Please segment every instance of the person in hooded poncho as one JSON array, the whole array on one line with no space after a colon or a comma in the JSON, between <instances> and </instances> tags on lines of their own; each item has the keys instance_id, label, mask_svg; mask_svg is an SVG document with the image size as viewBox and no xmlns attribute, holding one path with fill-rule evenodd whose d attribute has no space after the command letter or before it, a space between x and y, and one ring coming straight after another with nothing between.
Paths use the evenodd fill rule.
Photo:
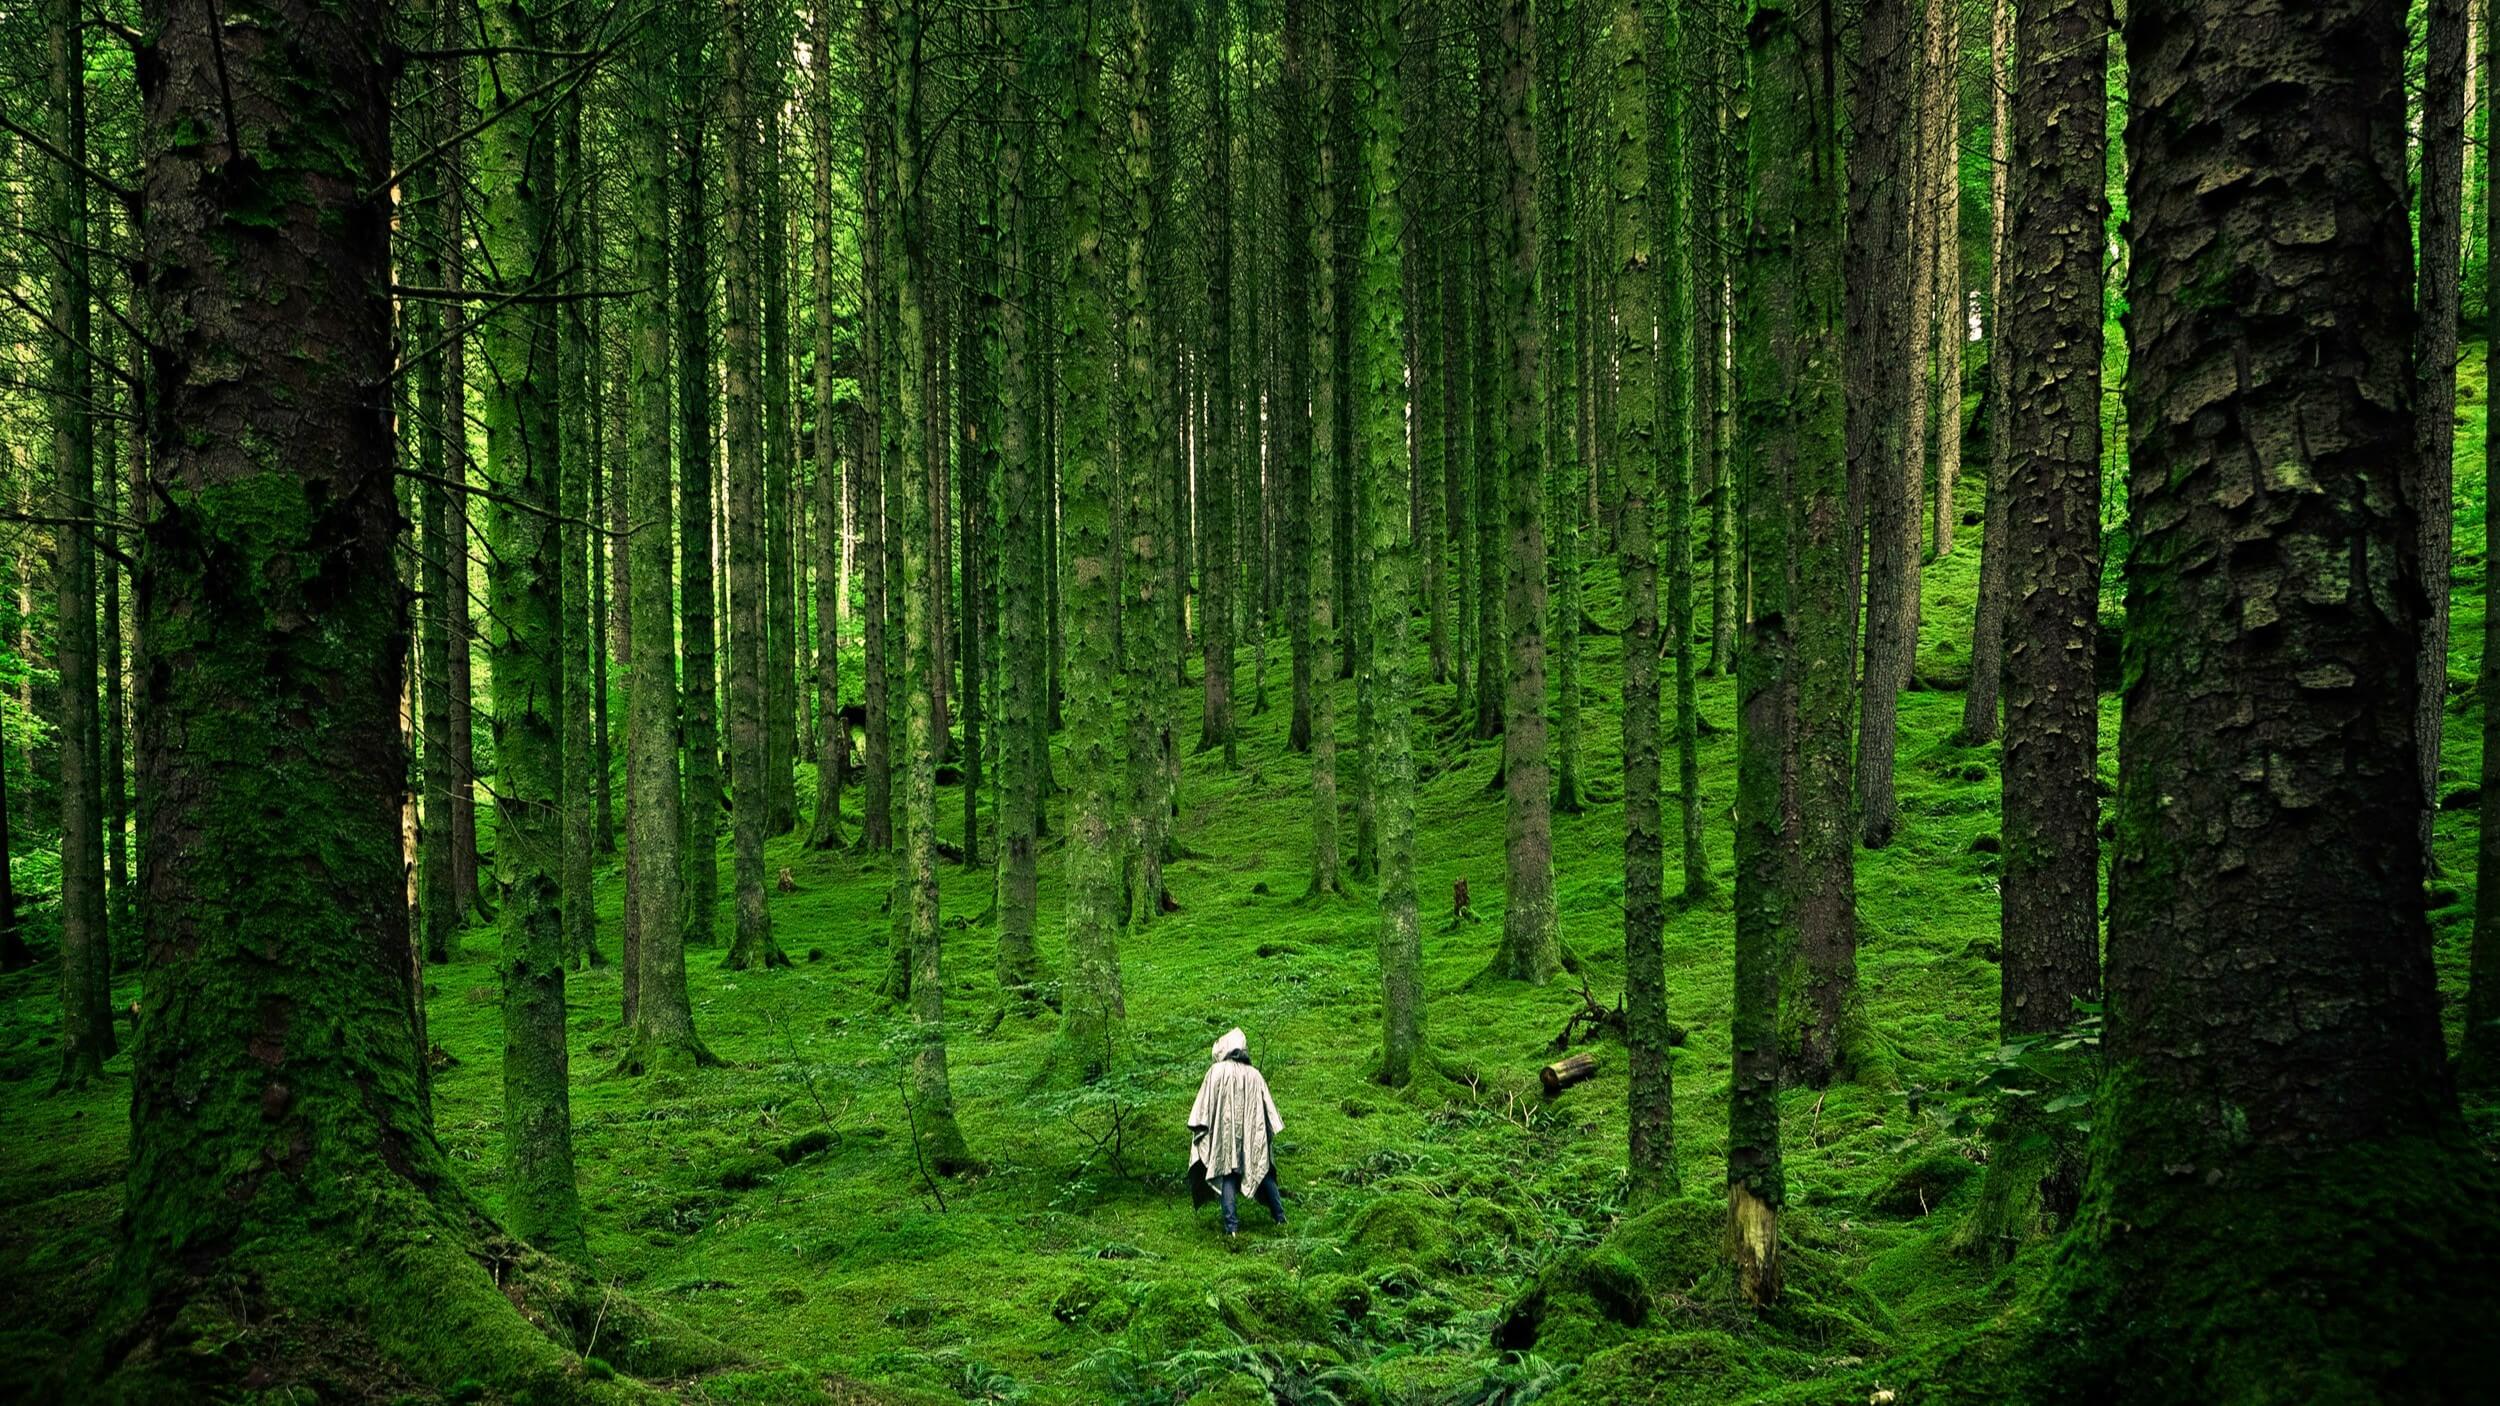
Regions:
<instances>
[{"instance_id":1,"label":"person in hooded poncho","mask_svg":"<svg viewBox=\"0 0 2500 1406\"><path fill-rule=\"evenodd\" d=\"M1272 1140L1284 1126L1263 1077L1249 1062L1244 1031L1235 1027L1212 1046L1212 1065L1205 1075L1187 1121L1192 1133L1189 1181L1195 1207L1214 1199L1221 1202L1223 1232L1229 1236L1238 1232L1237 1197L1244 1185L1252 1188L1254 1197L1269 1209L1276 1226L1286 1223L1271 1153Z\"/></svg>"}]
</instances>

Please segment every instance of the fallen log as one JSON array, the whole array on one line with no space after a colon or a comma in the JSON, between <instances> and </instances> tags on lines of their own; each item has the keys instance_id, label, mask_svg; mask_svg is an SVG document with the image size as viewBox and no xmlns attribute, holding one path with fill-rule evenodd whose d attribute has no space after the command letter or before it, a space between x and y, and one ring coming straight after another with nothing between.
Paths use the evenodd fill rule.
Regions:
<instances>
[{"instance_id":1,"label":"fallen log","mask_svg":"<svg viewBox=\"0 0 2500 1406\"><path fill-rule=\"evenodd\" d=\"M1598 1071L1598 1063L1592 1055L1585 1053L1576 1053L1543 1066L1538 1073L1545 1095L1550 1099L1566 1089L1595 1075Z\"/></svg>"}]
</instances>

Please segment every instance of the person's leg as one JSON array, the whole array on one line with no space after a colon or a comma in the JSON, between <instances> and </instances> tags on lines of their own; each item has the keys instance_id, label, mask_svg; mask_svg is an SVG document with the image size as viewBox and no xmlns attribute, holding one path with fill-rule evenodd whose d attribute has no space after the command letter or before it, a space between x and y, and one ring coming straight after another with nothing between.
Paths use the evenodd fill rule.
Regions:
<instances>
[{"instance_id":1,"label":"person's leg","mask_svg":"<svg viewBox=\"0 0 2500 1406\"><path fill-rule=\"evenodd\" d=\"M1219 1180L1219 1193L1222 1229L1228 1235L1238 1230L1237 1199L1242 1177L1238 1171L1223 1175Z\"/></svg>"},{"instance_id":2,"label":"person's leg","mask_svg":"<svg viewBox=\"0 0 2500 1406\"><path fill-rule=\"evenodd\" d=\"M1282 1227L1285 1223L1286 1218L1281 1201L1281 1193L1273 1165L1271 1165L1255 1192L1255 1197L1270 1210L1275 1225Z\"/></svg>"}]
</instances>

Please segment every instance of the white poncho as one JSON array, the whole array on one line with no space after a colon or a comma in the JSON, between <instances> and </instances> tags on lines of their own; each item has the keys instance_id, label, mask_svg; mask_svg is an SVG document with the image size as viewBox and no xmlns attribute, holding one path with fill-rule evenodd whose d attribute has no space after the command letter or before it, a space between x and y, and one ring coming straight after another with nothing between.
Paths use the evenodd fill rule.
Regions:
<instances>
[{"instance_id":1,"label":"white poncho","mask_svg":"<svg viewBox=\"0 0 2500 1406\"><path fill-rule=\"evenodd\" d=\"M1236 1027L1216 1042L1212 1050L1213 1063L1203 1079L1189 1116L1193 1182L1218 1183L1226 1174L1241 1173L1243 1190L1256 1189L1271 1169L1271 1140L1284 1126L1262 1075L1250 1064L1227 1056L1246 1049L1246 1035Z\"/></svg>"}]
</instances>

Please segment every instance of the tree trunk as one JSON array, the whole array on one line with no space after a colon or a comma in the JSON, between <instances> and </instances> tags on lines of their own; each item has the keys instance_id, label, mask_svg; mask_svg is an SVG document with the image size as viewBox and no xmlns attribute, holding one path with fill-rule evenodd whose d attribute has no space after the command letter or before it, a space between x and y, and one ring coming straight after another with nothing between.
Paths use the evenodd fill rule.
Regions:
<instances>
[{"instance_id":1,"label":"tree trunk","mask_svg":"<svg viewBox=\"0 0 2500 1406\"><path fill-rule=\"evenodd\" d=\"M630 319L629 498L643 518L630 537L629 686L627 727L629 903L634 914L623 975L632 994L626 1018L630 1039L618 1067L628 1073L675 1071L714 1061L694 1030L684 953L683 882L679 707L671 497L668 301L671 125L666 107L668 54L656 43L628 51L634 100L630 138L639 159L630 164L632 186L628 241L636 291L627 305ZM688 449L688 461L699 475L702 461Z\"/></svg>"},{"instance_id":2,"label":"tree trunk","mask_svg":"<svg viewBox=\"0 0 2500 1406\"><path fill-rule=\"evenodd\" d=\"M717 384L711 321L712 278L710 261L704 115L713 100L702 13L682 11L676 73L683 168L676 228L676 303L678 316L680 577L684 764L681 811L683 946L710 946L715 940L719 877L717 834L722 801L718 720L713 489L718 463L712 411Z\"/></svg>"},{"instance_id":3,"label":"tree trunk","mask_svg":"<svg viewBox=\"0 0 2500 1406\"><path fill-rule=\"evenodd\" d=\"M1401 0L1368 0L1358 19L1362 86L1359 103L1366 216L1358 297L1362 309L1361 434L1373 568L1369 671L1378 697L1370 764L1377 791L1380 865L1378 949L1383 991L1381 1084L1404 1087L1428 1056L1416 887L1415 764L1409 732L1411 705L1408 662L1415 559L1420 545L1409 528L1412 503L1406 442L1407 370L1402 262L1402 151Z\"/></svg>"},{"instance_id":4,"label":"tree trunk","mask_svg":"<svg viewBox=\"0 0 2500 1406\"><path fill-rule=\"evenodd\" d=\"M1062 352L1065 389L1062 520L1066 557L1065 705L1068 761L1076 789L1068 820L1065 920L1068 971L1057 1060L1080 1076L1108 1068L1125 1011L1117 943L1122 897L1119 837L1124 833L1117 781L1119 703L1113 675L1118 611L1112 520L1117 444L1109 405L1114 376L1109 274L1104 243L1104 162L1110 142L1102 109L1103 34L1088 28L1059 37L1068 90L1061 102Z\"/></svg>"},{"instance_id":5,"label":"tree trunk","mask_svg":"<svg viewBox=\"0 0 2500 1406\"><path fill-rule=\"evenodd\" d=\"M789 326L789 217L783 162L784 133L781 71L788 58L771 46L787 43L779 16L772 16L758 41L764 61L757 92L765 136L758 154L755 177L761 222L763 475L762 553L764 574L762 647L765 834L776 837L794 831L797 823L795 766L798 726L795 528L805 512L795 485L796 442L791 411L793 396Z\"/></svg>"},{"instance_id":6,"label":"tree trunk","mask_svg":"<svg viewBox=\"0 0 2500 1406\"><path fill-rule=\"evenodd\" d=\"M1504 252L1499 303L1512 349L1505 393L1504 467L1508 480L1505 605L1508 623L1508 685L1504 708L1505 847L1508 882L1502 939L1490 969L1496 977L1543 984L1563 967L1553 882L1545 665L1546 584L1545 489L1537 445L1537 396L1544 369L1536 294L1538 271L1537 136L1531 124L1534 34L1526 0L1504 0L1499 19L1503 68L1501 94L1507 164L1503 211Z\"/></svg>"},{"instance_id":7,"label":"tree trunk","mask_svg":"<svg viewBox=\"0 0 2500 1406\"><path fill-rule=\"evenodd\" d=\"M1208 332L1206 352L1210 412L1199 450L1201 643L1203 683L1200 753L1221 748L1228 770L1237 763L1232 694L1235 641L1235 473L1255 471L1255 464L1234 459L1238 394L1231 329L1233 315L1232 142L1230 55L1234 34L1229 5L1205 20L1207 35L1202 48L1210 115L1204 188L1208 220Z\"/></svg>"},{"instance_id":8,"label":"tree trunk","mask_svg":"<svg viewBox=\"0 0 2500 1406\"><path fill-rule=\"evenodd\" d=\"M2095 1117L2091 1181L2035 1367L2067 1400L2177 1401L2281 1390L2316 1400L2464 1400L2476 1395L2494 1363L2483 1284L2500 1268L2491 1171L2465 1143L2443 1058L2431 939L2424 919L2414 696L2423 597L2412 496L2414 310L2409 296L2402 9L2369 0L2177 0L2129 9L2130 461L2164 468L2133 483L2119 797L2109 914L2107 1068ZM2217 1263L2244 1281L2296 1284L2321 1315L2214 1290ZM2388 1294L2390 1265L2424 1291Z\"/></svg>"},{"instance_id":9,"label":"tree trunk","mask_svg":"<svg viewBox=\"0 0 2500 1406\"><path fill-rule=\"evenodd\" d=\"M147 838L140 848L151 1008L134 1062L128 1209L99 1356L120 1375L106 1393L172 1399L245 1391L265 1322L317 1322L354 1336L430 1391L467 1380L507 1397L553 1395L579 1386L577 1345L552 1342L515 1312L504 1288L547 1307L550 1322L596 1308L552 1291L544 1261L513 1250L460 1185L425 1115L421 1053L412 1037L397 805L406 763L397 721L408 621L392 556L401 518L390 469L389 102L381 5L282 5L213 33L199 8L149 7L156 62L142 68L151 216L143 233L156 328L179 329L156 389L150 542L141 562L139 759ZM228 1367L150 1347L153 1327L178 1319L242 1346ZM213 176L209 147L178 134L221 131L230 112L244 143L227 166L261 172L257 187ZM390 1265L388 1276L313 1265ZM289 823L265 821L280 798Z\"/></svg>"},{"instance_id":10,"label":"tree trunk","mask_svg":"<svg viewBox=\"0 0 2500 1406\"><path fill-rule=\"evenodd\" d=\"M1322 112L1315 166L1315 205L1310 262L1317 275L1316 307L1310 324L1311 436L1308 457L1309 492L1308 611L1312 657L1333 676L1337 659L1335 605L1340 575L1335 568L1337 534L1331 530L1338 476L1344 471L1334 430L1341 379L1338 372L1336 323L1344 313L1335 276L1338 190L1344 154L1332 116ZM1340 862L1338 776L1333 677L1321 677L1315 672L1310 711L1312 862L1308 898L1347 893ZM1319 64L1325 72L1337 60L1334 41L1323 37Z\"/></svg>"},{"instance_id":11,"label":"tree trunk","mask_svg":"<svg viewBox=\"0 0 2500 1406\"><path fill-rule=\"evenodd\" d=\"M1990 90L1993 96L1991 131L1991 248L1987 319L1987 387L1985 394L1990 430L1987 493L1984 511L1980 576L1971 643L1971 668L1959 738L1964 745L1981 746L1997 737L2001 708L2007 587L2008 483L2010 472L2009 422L2014 366L2007 336L2005 276L2010 234L2011 115L2013 0L1991 0Z\"/></svg>"},{"instance_id":12,"label":"tree trunk","mask_svg":"<svg viewBox=\"0 0 2500 1406\"><path fill-rule=\"evenodd\" d=\"M1932 335L1936 381L1934 423L1936 468L1932 498L1932 556L1940 558L1951 552L1959 513L1956 489L1962 451L1962 349L1967 336L1960 228L1960 109L1963 17L1960 0L1952 0L1944 17L1941 62L1928 80L1932 117L1929 133L1932 188L1928 193L1935 219L1933 244L1935 261Z\"/></svg>"},{"instance_id":13,"label":"tree trunk","mask_svg":"<svg viewBox=\"0 0 2500 1406\"><path fill-rule=\"evenodd\" d=\"M1165 595L1171 585L1166 555L1172 548L1167 511L1170 441L1161 412L1161 349L1155 302L1163 290L1155 259L1158 126L1164 118L1154 73L1163 58L1151 8L1153 0L1130 0L1120 74L1126 112L1124 162L1133 189L1127 201L1125 296L1118 303L1124 361L1120 376L1120 473L1126 506L1121 531L1126 547L1120 567L1119 686L1126 713L1126 787L1125 888L1128 926L1143 930L1158 916L1166 893L1162 873L1170 815L1163 736L1172 662ZM1315 704L1315 717L1324 717L1325 701Z\"/></svg>"},{"instance_id":14,"label":"tree trunk","mask_svg":"<svg viewBox=\"0 0 2500 1406\"><path fill-rule=\"evenodd\" d=\"M2007 598L2002 806L2000 1042L2061 1029L2099 995L2098 702L2094 668L2100 576L2101 401L2106 69L2110 14L2103 0L2023 0L2016 43L2021 65L2013 151L2024 172L2010 212L2004 354L2019 371L2015 397L2001 408L2010 471L2005 483ZM2070 1214L2079 1179L2075 1148L2043 1147L2055 1134L2018 1103L2010 1103L1997 1131L1987 1187L1965 1241L1997 1252Z\"/></svg>"},{"instance_id":15,"label":"tree trunk","mask_svg":"<svg viewBox=\"0 0 2500 1406\"><path fill-rule=\"evenodd\" d=\"M841 807L843 772L848 762L848 725L841 708L840 624L847 591L843 510L845 462L839 439L835 384L834 257L833 253L834 79L830 63L814 67L817 85L808 108L810 155L811 366L813 375L814 650L818 719L816 793L806 842L809 850L833 850L844 844ZM830 3L813 7L809 39L817 54L831 54L834 34Z\"/></svg>"},{"instance_id":16,"label":"tree trunk","mask_svg":"<svg viewBox=\"0 0 2500 1406\"><path fill-rule=\"evenodd\" d=\"M1672 1077L1667 1061L1664 963L1663 826L1659 746L1660 707L1657 527L1651 515L1660 461L1679 450L1660 423L1659 344L1675 348L1682 329L1669 320L1662 330L1657 293L1676 288L1675 261L1658 235L1673 232L1672 216L1657 212L1653 175L1673 175L1675 131L1650 65L1665 58L1652 48L1665 26L1637 0L1618 0L1610 17L1612 53L1607 63L1609 130L1605 147L1617 219L1611 253L1619 278L1612 308L1622 380L1616 399L1619 501L1616 546L1623 601L1622 666L1623 921L1625 1034L1630 1073L1627 1086L1628 1200L1645 1206L1672 1194L1678 1185L1673 1146Z\"/></svg>"},{"instance_id":17,"label":"tree trunk","mask_svg":"<svg viewBox=\"0 0 2500 1406\"><path fill-rule=\"evenodd\" d=\"M2419 273L2416 363L2417 406L2415 503L2419 518L2420 556L2428 608L2421 626L2415 723L2422 799L2418 824L2425 863L2434 874L2440 867L2434 840L2447 689L2453 526L2455 437L2462 259L2463 101L2467 69L2466 0L2428 0L2427 53L2423 92L2419 216Z\"/></svg>"},{"instance_id":18,"label":"tree trunk","mask_svg":"<svg viewBox=\"0 0 2500 1406\"><path fill-rule=\"evenodd\" d=\"M1794 922L1803 949L1805 916L1816 893L1808 797L1820 788L1806 773L1838 719L1820 714L1810 695L1828 686L1815 672L1847 679L1846 654L1828 653L1831 619L1821 593L1837 594L1836 532L1845 462L1834 386L1810 369L1829 364L1839 309L1841 191L1829 105L1838 57L1826 6L1811 0L1794 7L1754 0L1747 26L1747 185L1755 193L1740 269L1736 356L1752 478L1746 486L1746 550L1753 595L1739 667L1736 935L1729 1152L1730 1235L1738 1293L1757 1308L1777 1300L1782 1284L1777 1221L1785 1199L1777 1097L1781 1074L1781 938ZM1821 822L1840 828L1846 804ZM1808 577L1819 568L1835 579L1819 584Z\"/></svg>"},{"instance_id":19,"label":"tree trunk","mask_svg":"<svg viewBox=\"0 0 2500 1406\"><path fill-rule=\"evenodd\" d=\"M1856 778L1860 841L1872 849L1889 845L1896 823L1894 779L1899 693L1907 682L1908 648L1904 635L1914 614L1919 540L1915 462L1904 448L1905 415L1921 384L1916 350L1925 345L1911 304L1912 200L1919 164L1908 0L1866 0L1860 15L1860 55L1851 67L1847 311L1848 455L1864 490L1867 536L1864 687L1860 695Z\"/></svg>"},{"instance_id":20,"label":"tree trunk","mask_svg":"<svg viewBox=\"0 0 2500 1406\"><path fill-rule=\"evenodd\" d=\"M2481 797L2477 818L2476 908L2469 952L2468 986L2458 1070L2460 1083L2483 1093L2500 1084L2500 650L2481 649L2476 690L2482 713ZM2500 478L2500 446L2493 397L2500 394L2500 362L2487 357L2484 382L2485 482ZM2487 185L2495 165L2485 156L2482 204L2486 249L2500 250L2500 201ZM2500 78L2500 28L2487 8L2481 25L2482 59L2486 73ZM2485 590L2483 621L2486 639L2500 638L2500 592ZM2500 496L2486 492L2484 523L2486 543L2500 542ZM2500 346L2500 297L2487 297L2484 318L2487 347Z\"/></svg>"},{"instance_id":21,"label":"tree trunk","mask_svg":"<svg viewBox=\"0 0 2500 1406\"><path fill-rule=\"evenodd\" d=\"M489 654L494 698L496 861L505 1037L503 1075L507 1218L513 1233L551 1253L578 1252L583 1234L573 1163L567 1069L563 879L564 659L555 330L550 304L521 302L491 313L484 330L489 476L497 491L488 511ZM507 115L484 133L482 238L502 293L530 288L555 275L555 124L531 116ZM485 77L480 98L507 113L543 78L551 26L529 0L507 0L485 11L486 42L515 51L499 78Z\"/></svg>"},{"instance_id":22,"label":"tree trunk","mask_svg":"<svg viewBox=\"0 0 2500 1406\"><path fill-rule=\"evenodd\" d=\"M1049 461L1040 453L1033 334L1027 301L1040 282L1029 274L1035 216L1026 198L1031 145L1022 81L1048 71L1038 44L1047 41L1022 13L1009 11L996 20L999 41L1011 64L997 135L996 169L1002 231L999 263L990 275L999 291L1001 505L1004 517L1000 591L1001 703L996 977L1002 990L1026 997L1046 977L1036 944L1038 897L1037 843L1048 745L1042 691L1047 678L1043 536L1050 530Z\"/></svg>"},{"instance_id":23,"label":"tree trunk","mask_svg":"<svg viewBox=\"0 0 2500 1406\"><path fill-rule=\"evenodd\" d=\"M78 522L94 518L95 486L90 262L84 167L87 149L83 23L67 0L58 0L50 24L54 142L71 160L53 167L51 227L58 242L49 266L51 384L56 568L55 666L59 675L60 951L58 986L61 1012L59 1088L81 1087L117 1050L110 991L111 950L106 910L99 754L93 538Z\"/></svg>"},{"instance_id":24,"label":"tree trunk","mask_svg":"<svg viewBox=\"0 0 2500 1406\"><path fill-rule=\"evenodd\" d=\"M1546 335L1539 389L1544 418L1544 531L1550 551L1551 601L1544 637L1553 655L1550 752L1554 784L1551 810L1568 816L1584 809L1579 776L1579 486L1586 476L1580 420L1583 382L1577 304L1580 279L1574 189L1581 150L1574 109L1577 100L1575 58L1581 40L1574 0L1563 0L1540 10L1537 18L1539 106L1536 135L1543 197L1538 226Z\"/></svg>"},{"instance_id":25,"label":"tree trunk","mask_svg":"<svg viewBox=\"0 0 2500 1406\"><path fill-rule=\"evenodd\" d=\"M862 847L873 854L893 848L890 657L887 626L890 615L885 486L894 451L892 428L895 414L888 391L893 338L887 249L892 213L887 195L891 104L883 98L891 78L879 2L861 5L860 50L865 95L861 104L863 232L859 244L862 290L861 387L864 451L853 486L862 566L863 750L864 773Z\"/></svg>"},{"instance_id":26,"label":"tree trunk","mask_svg":"<svg viewBox=\"0 0 2500 1406\"><path fill-rule=\"evenodd\" d=\"M558 306L553 317L556 356L553 392L557 459L556 505L564 520L558 529L558 587L562 601L556 644L563 668L559 707L563 749L559 765L560 903L565 957L575 970L605 963L597 948L592 896L594 759L589 661L592 617L588 584L590 439L597 425L587 401L585 303L578 301ZM596 202L593 175L582 160L580 94L566 96L557 114L555 185L550 189L558 257L564 262L558 288L576 294L586 285L580 269L591 246L581 223ZM569 42L561 26L549 26Z\"/></svg>"}]
</instances>

